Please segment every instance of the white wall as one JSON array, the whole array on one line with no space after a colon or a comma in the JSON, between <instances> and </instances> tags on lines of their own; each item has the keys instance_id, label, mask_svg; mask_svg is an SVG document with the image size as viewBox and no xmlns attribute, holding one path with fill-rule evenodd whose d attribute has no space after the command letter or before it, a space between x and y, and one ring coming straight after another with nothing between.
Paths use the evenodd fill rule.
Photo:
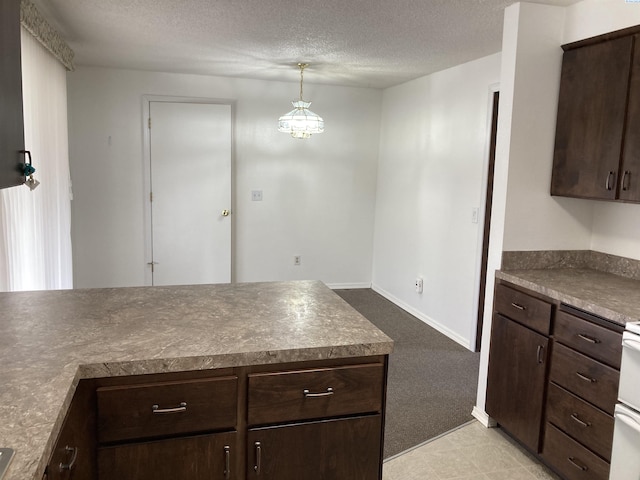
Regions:
<instances>
[{"instance_id":1,"label":"white wall","mask_svg":"<svg viewBox=\"0 0 640 480\"><path fill-rule=\"evenodd\" d=\"M77 288L144 285L147 258L145 257L142 98L144 94L228 99L236 101L234 210L235 234L235 281L319 279L335 286L369 286L371 281L372 248L381 92L373 89L322 86L305 83L305 99L314 101L312 109L325 118L326 132L306 140L297 140L277 131L277 118L291 108L289 102L298 95L298 84L214 77L95 68L80 68L68 76L70 158L74 197L72 204L72 231L74 262L74 283ZM263 202L250 202L250 191L263 190ZM302 266L293 267L293 255L302 255Z\"/></svg>"},{"instance_id":2,"label":"white wall","mask_svg":"<svg viewBox=\"0 0 640 480\"><path fill-rule=\"evenodd\" d=\"M499 79L500 54L496 54L384 90L383 100L374 240L373 287L379 292L467 347L472 348L475 340L475 320L477 313L478 264L482 221L472 224L472 209L483 206L489 122L490 86ZM424 294L415 293L414 282L417 276L424 277Z\"/></svg>"},{"instance_id":3,"label":"white wall","mask_svg":"<svg viewBox=\"0 0 640 480\"><path fill-rule=\"evenodd\" d=\"M590 249L640 259L640 206L549 196L562 51L560 45L640 23L640 5L631 5L617 0L587 0L566 8L524 3L514 4L506 9L502 55L500 123L498 133L493 228L490 250L489 279L487 289L477 402L474 414L481 420L487 420L484 412L493 290L493 271L500 267L501 251L535 250Z\"/></svg>"}]
</instances>

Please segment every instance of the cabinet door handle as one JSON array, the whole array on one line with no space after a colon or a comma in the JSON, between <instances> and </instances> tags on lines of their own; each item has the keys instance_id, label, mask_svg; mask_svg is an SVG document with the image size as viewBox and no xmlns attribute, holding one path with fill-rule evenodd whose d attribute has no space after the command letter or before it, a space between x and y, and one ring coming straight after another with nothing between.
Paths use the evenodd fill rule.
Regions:
<instances>
[{"instance_id":1,"label":"cabinet door handle","mask_svg":"<svg viewBox=\"0 0 640 480\"><path fill-rule=\"evenodd\" d=\"M152 405L152 414L166 414L181 413L187 410L187 402L181 402L178 407L168 408L160 408L158 404Z\"/></svg>"},{"instance_id":2,"label":"cabinet door handle","mask_svg":"<svg viewBox=\"0 0 640 480\"><path fill-rule=\"evenodd\" d=\"M260 475L261 469L261 442L257 441L254 443L255 449L255 454L256 462L254 466L254 470L256 473L256 475Z\"/></svg>"},{"instance_id":3,"label":"cabinet door handle","mask_svg":"<svg viewBox=\"0 0 640 480\"><path fill-rule=\"evenodd\" d=\"M591 383L595 383L596 381L596 379L589 377L579 372L576 372L576 374L579 378L583 380Z\"/></svg>"},{"instance_id":4,"label":"cabinet door handle","mask_svg":"<svg viewBox=\"0 0 640 480\"><path fill-rule=\"evenodd\" d=\"M544 348L542 345L538 345L537 348L537 363L542 365L543 361L542 355Z\"/></svg>"},{"instance_id":5,"label":"cabinet door handle","mask_svg":"<svg viewBox=\"0 0 640 480\"><path fill-rule=\"evenodd\" d=\"M609 191L612 190L612 179L614 175L614 171L610 171L607 176L605 184L605 188Z\"/></svg>"},{"instance_id":6,"label":"cabinet door handle","mask_svg":"<svg viewBox=\"0 0 640 480\"><path fill-rule=\"evenodd\" d=\"M579 418L577 413L572 413L570 416L570 418L579 424L584 427L588 427L592 425L591 424L587 422L585 422Z\"/></svg>"},{"instance_id":7,"label":"cabinet door handle","mask_svg":"<svg viewBox=\"0 0 640 480\"><path fill-rule=\"evenodd\" d=\"M526 310L526 307L521 305L514 302L512 302L511 305L516 308L523 311Z\"/></svg>"},{"instance_id":8,"label":"cabinet door handle","mask_svg":"<svg viewBox=\"0 0 640 480\"><path fill-rule=\"evenodd\" d=\"M624 172L621 184L622 184L622 190L626 191L628 190L630 186L630 182L631 172L627 170L627 171Z\"/></svg>"},{"instance_id":9,"label":"cabinet door handle","mask_svg":"<svg viewBox=\"0 0 640 480\"><path fill-rule=\"evenodd\" d=\"M326 391L325 392L317 393L311 393L310 390L306 389L303 390L303 394L305 398L312 398L329 396L334 394L334 391L332 387L328 387Z\"/></svg>"},{"instance_id":10,"label":"cabinet door handle","mask_svg":"<svg viewBox=\"0 0 640 480\"><path fill-rule=\"evenodd\" d=\"M228 446L224 446L224 458L225 456L224 476L225 480L228 480L230 477L230 446L226 445Z\"/></svg>"},{"instance_id":11,"label":"cabinet door handle","mask_svg":"<svg viewBox=\"0 0 640 480\"><path fill-rule=\"evenodd\" d=\"M78 447L73 447L65 446L65 452L71 453L71 457L69 463L65 464L61 462L59 465L59 471L61 472L68 471L72 470L74 466L77 459L78 451Z\"/></svg>"},{"instance_id":12,"label":"cabinet door handle","mask_svg":"<svg viewBox=\"0 0 640 480\"><path fill-rule=\"evenodd\" d=\"M587 471L588 469L588 467L581 464L575 461L574 457L567 457L568 461L574 466L582 471Z\"/></svg>"},{"instance_id":13,"label":"cabinet door handle","mask_svg":"<svg viewBox=\"0 0 640 480\"><path fill-rule=\"evenodd\" d=\"M597 344L600 343L600 340L596 338L583 334L577 334L578 337L581 338L581 339L593 344Z\"/></svg>"}]
</instances>

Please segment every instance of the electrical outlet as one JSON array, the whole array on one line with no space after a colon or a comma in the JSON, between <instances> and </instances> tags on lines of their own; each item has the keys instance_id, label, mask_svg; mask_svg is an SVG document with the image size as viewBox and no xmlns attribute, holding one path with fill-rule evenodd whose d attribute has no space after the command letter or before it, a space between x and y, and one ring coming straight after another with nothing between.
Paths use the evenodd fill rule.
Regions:
<instances>
[{"instance_id":1,"label":"electrical outlet","mask_svg":"<svg viewBox=\"0 0 640 480\"><path fill-rule=\"evenodd\" d=\"M423 293L423 279L419 277L415 280L415 287L416 293L421 294Z\"/></svg>"},{"instance_id":2,"label":"electrical outlet","mask_svg":"<svg viewBox=\"0 0 640 480\"><path fill-rule=\"evenodd\" d=\"M296 266L300 266L301 264L301 256L299 255L295 255L294 258L294 265Z\"/></svg>"}]
</instances>

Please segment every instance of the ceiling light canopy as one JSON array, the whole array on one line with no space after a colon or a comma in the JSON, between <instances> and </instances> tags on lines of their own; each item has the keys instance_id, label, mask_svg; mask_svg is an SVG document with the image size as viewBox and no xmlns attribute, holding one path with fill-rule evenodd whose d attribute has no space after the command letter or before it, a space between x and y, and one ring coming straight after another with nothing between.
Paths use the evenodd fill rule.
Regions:
<instances>
[{"instance_id":1,"label":"ceiling light canopy","mask_svg":"<svg viewBox=\"0 0 640 480\"><path fill-rule=\"evenodd\" d=\"M307 108L311 105L311 102L307 102L303 100L303 73L308 64L302 63L297 63L300 70L300 99L292 102L294 109L279 118L278 129L280 132L289 133L292 137L300 139L309 138L312 134L324 132L324 119Z\"/></svg>"}]
</instances>

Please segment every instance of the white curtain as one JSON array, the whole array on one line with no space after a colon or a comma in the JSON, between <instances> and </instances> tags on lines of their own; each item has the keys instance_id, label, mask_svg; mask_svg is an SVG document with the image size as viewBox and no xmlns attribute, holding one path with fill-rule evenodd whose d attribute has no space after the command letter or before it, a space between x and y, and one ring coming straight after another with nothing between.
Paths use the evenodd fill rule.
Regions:
<instances>
[{"instance_id":1,"label":"white curtain","mask_svg":"<svg viewBox=\"0 0 640 480\"><path fill-rule=\"evenodd\" d=\"M64 66L47 50L23 28L21 37L25 146L31 152L36 173L34 177L42 183L32 192L25 185L0 190L0 291L16 291L72 288L72 267L70 225L70 189L68 151L66 72Z\"/></svg>"}]
</instances>

